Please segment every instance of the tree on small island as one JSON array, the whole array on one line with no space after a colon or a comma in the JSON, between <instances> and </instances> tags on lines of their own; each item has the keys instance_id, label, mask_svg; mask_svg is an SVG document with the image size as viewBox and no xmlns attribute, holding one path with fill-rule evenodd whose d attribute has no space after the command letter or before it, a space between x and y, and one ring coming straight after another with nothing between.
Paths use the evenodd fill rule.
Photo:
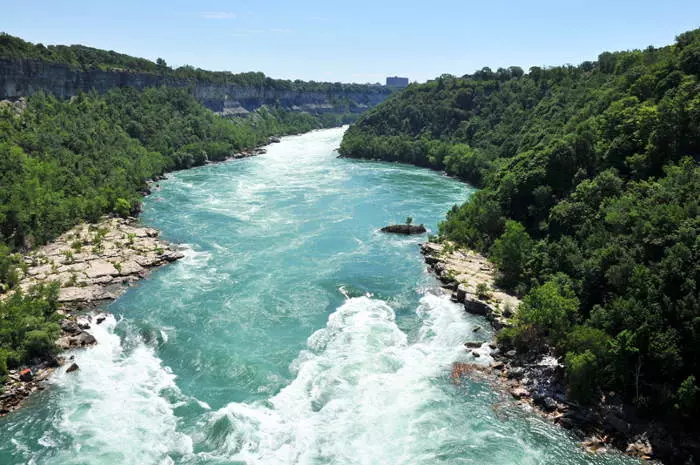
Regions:
<instances>
[{"instance_id":1,"label":"tree on small island","mask_svg":"<svg viewBox=\"0 0 700 465\"><path fill-rule=\"evenodd\" d=\"M421 234L426 232L424 225L413 225L413 217L408 216L403 224L397 224L391 225L381 228L381 232L385 232L401 234Z\"/></svg>"}]
</instances>

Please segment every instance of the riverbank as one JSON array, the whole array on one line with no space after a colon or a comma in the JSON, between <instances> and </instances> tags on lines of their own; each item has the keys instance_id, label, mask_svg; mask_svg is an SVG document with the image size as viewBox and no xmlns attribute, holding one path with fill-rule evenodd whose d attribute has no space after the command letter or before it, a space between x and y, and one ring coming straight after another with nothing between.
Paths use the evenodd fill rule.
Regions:
<instances>
[{"instance_id":1,"label":"riverbank","mask_svg":"<svg viewBox=\"0 0 700 465\"><path fill-rule=\"evenodd\" d=\"M567 398L564 380L564 368L554 353L534 354L520 354L513 350L502 353L493 340L489 341L494 361L486 370L480 365L456 364L453 368L453 379L474 374L481 378L490 375L490 384L508 394L518 404L528 409L532 409L553 423L569 430L579 439L586 450L594 452L615 448L629 455L646 460L653 458L672 458L674 453L668 447L661 451L650 443L651 426L629 415L622 404L615 401L614 394L601 405L594 407L585 407L572 402ZM421 251L427 264L450 293L453 301L463 304L466 312L484 316L496 330L509 326L520 302L517 298L502 291L494 285L496 269L484 256L472 251L460 248L447 241L442 243L427 242L421 245ZM482 343L466 343L466 348L474 353L472 349L480 347ZM664 433L657 428L654 432L657 436Z\"/></svg>"},{"instance_id":2,"label":"riverbank","mask_svg":"<svg viewBox=\"0 0 700 465\"><path fill-rule=\"evenodd\" d=\"M147 276L153 269L182 258L184 254L175 246L160 238L157 230L138 225L136 218L104 218L96 224L79 224L52 242L26 255L18 288L25 292L37 285L56 283L59 287L58 294L61 334L56 344L61 351L93 345L96 341L90 333L91 324L100 324L104 319L103 315L86 314L86 311L94 310L104 304L117 298L132 285ZM11 370L0 392L0 417L18 409L32 393L44 389L44 383L55 369L68 363L61 354L17 370ZM79 368L68 364L68 370ZM0 296L5 299L10 293Z\"/></svg>"}]
</instances>

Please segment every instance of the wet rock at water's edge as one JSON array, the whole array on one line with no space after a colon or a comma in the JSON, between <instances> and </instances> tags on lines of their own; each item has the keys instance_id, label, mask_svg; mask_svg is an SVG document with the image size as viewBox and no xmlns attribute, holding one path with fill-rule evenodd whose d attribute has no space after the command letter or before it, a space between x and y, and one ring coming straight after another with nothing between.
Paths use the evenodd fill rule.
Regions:
<instances>
[{"instance_id":1,"label":"wet rock at water's edge","mask_svg":"<svg viewBox=\"0 0 700 465\"><path fill-rule=\"evenodd\" d=\"M79 370L79 366L75 363L73 363L66 369L66 373L70 373Z\"/></svg>"}]
</instances>

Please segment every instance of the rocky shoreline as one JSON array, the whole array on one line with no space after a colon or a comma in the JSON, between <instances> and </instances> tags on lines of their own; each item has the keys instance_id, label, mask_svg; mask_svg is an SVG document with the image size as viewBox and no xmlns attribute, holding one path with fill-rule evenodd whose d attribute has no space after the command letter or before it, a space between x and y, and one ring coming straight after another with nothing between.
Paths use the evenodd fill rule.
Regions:
<instances>
[{"instance_id":1,"label":"rocky shoreline","mask_svg":"<svg viewBox=\"0 0 700 465\"><path fill-rule=\"evenodd\" d=\"M513 398L514 402L537 412L552 422L571 431L580 441L585 449L592 452L618 449L629 455L645 460L656 458L672 459L673 450L662 450L650 441L651 431L648 424L636 421L613 396L600 406L584 407L568 400L565 389L563 367L553 354L519 354L514 350L502 353L493 340L488 342L494 362L487 367L478 364L458 363L453 367L452 378L456 381L461 376L476 376L482 380L486 375L493 386ZM457 247L449 242L437 243L427 242L420 245L426 262L455 302L463 304L466 312L484 316L496 330L509 326L520 302L517 298L502 291L494 285L495 267L483 256L475 252ZM486 344L469 342L464 345L475 357L479 355L474 349Z\"/></svg>"},{"instance_id":2,"label":"rocky shoreline","mask_svg":"<svg viewBox=\"0 0 700 465\"><path fill-rule=\"evenodd\" d=\"M58 297L61 330L61 335L56 343L59 349L66 350L93 345L96 341L89 331L92 324L100 324L105 317L99 314L85 314L85 310L93 310L106 302L116 299L134 283L146 277L151 270L179 259L185 255L175 246L159 238L157 229L138 226L136 218L104 218L97 224L80 224L63 234L53 242L38 249L25 256L19 288L26 292L35 285L57 283L59 287ZM20 370L11 370L0 392L0 416L13 412L34 392L44 389L45 382L53 371L69 361L60 355ZM74 371L80 367L72 363L66 371ZM10 294L3 294L1 299Z\"/></svg>"}]
</instances>

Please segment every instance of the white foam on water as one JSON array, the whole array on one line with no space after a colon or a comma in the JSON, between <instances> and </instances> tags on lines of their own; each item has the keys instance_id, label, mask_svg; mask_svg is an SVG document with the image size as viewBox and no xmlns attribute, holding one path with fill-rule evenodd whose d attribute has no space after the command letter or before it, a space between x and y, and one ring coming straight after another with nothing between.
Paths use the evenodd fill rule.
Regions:
<instances>
[{"instance_id":1,"label":"white foam on water","mask_svg":"<svg viewBox=\"0 0 700 465\"><path fill-rule=\"evenodd\" d=\"M172 458L186 456L192 453L192 443L189 437L177 431L178 423L173 410L175 406L169 399L179 396L174 376L155 354L153 348L141 343L127 353L122 346L120 338L114 331L117 323L111 314L101 325L94 324L90 330L99 343L92 348L70 352L80 369L72 373L65 373L67 365L59 370L51 380L61 394L61 411L55 427L58 435L69 438L70 448L57 450L45 463L41 458L38 463L85 464L159 464L174 463ZM51 438L45 438L43 445L50 448L54 443Z\"/></svg>"},{"instance_id":2,"label":"white foam on water","mask_svg":"<svg viewBox=\"0 0 700 465\"><path fill-rule=\"evenodd\" d=\"M437 379L446 376L453 361L464 357L463 338L472 328L460 308L441 296L425 295L417 312L424 321L416 342L409 343L407 335L397 327L393 309L383 301L364 297L349 299L330 316L326 327L313 334L308 340L307 347L291 365L296 377L293 382L265 404L232 403L212 414L204 429L210 436L203 440L215 449L202 455L207 458L239 460L247 464L402 464L430 463L435 457L428 451L451 433L440 430L442 412L430 406L445 399L446 395Z\"/></svg>"}]
</instances>

